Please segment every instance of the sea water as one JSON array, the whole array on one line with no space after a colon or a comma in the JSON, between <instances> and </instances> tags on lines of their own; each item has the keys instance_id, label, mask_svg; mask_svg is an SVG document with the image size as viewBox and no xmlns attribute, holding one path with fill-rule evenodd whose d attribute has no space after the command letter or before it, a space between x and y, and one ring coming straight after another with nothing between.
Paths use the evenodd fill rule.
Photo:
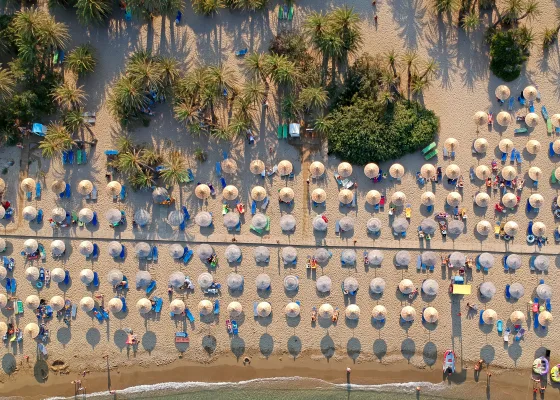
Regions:
<instances>
[{"instance_id":1,"label":"sea water","mask_svg":"<svg viewBox=\"0 0 560 400\"><path fill-rule=\"evenodd\" d=\"M318 379L293 377L294 378L272 378L258 379L240 382L223 382L217 383L195 382L172 382L149 385L140 385L117 391L115 396L107 392L89 393L86 398L93 398L97 400L114 399L143 399L176 400L184 399L195 400L311 400L337 400L341 399L350 400L440 400L449 399L445 395L445 385L422 382L415 382L373 385L334 384ZM64 398L52 398L48 400L59 400ZM415 391L417 387L421 388L420 392Z\"/></svg>"}]
</instances>

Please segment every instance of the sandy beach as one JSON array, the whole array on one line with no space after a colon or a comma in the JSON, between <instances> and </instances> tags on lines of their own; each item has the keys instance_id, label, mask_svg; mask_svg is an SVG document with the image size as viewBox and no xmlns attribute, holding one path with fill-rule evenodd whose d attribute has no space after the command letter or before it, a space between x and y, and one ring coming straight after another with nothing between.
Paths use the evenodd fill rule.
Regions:
<instances>
[{"instance_id":1,"label":"sandy beach","mask_svg":"<svg viewBox=\"0 0 560 400\"><path fill-rule=\"evenodd\" d=\"M560 338L559 317L546 329L534 329L529 303L540 280L559 290L560 246L554 243L553 231L557 226L550 208L560 186L548 181L560 158L548 157L548 144L557 138L548 135L543 121L527 135L514 135L515 123L506 128L476 128L472 115L479 110L496 113L506 108L495 101L494 89L502 82L490 73L482 34L465 35L454 26L439 23L426 0L377 2L377 25L370 2L348 1L363 18L364 50L376 55L390 50L416 49L422 57L433 57L440 65L439 77L420 99L441 118L435 166L459 165L465 180L461 204L468 216L463 233L453 240L436 233L430 243L418 240L416 228L424 219L446 209L446 195L455 188L445 183L418 185L415 174L425 162L419 151L396 161L406 167L402 182L387 180L375 184L365 177L362 166L355 166L351 178L356 184L357 207L340 207L334 173L341 160L328 155L328 144L308 139L294 145L276 139L277 109L273 101L259 127L255 145L249 146L241 137L228 144L191 136L174 119L170 104L158 105L149 127L137 127L130 133L135 141L152 143L158 148L176 147L184 152L195 175L195 182L171 189L178 205L186 205L192 217L183 233L167 224L168 213L176 208L153 204L151 193L129 191L125 200L116 202L105 192L106 150L114 148L117 136L124 133L107 111L107 94L132 50L144 47L177 57L186 69L201 63L224 63L240 69L244 62L234 56L234 50L265 51L271 38L287 24L277 21L275 4L270 4L268 12L245 13L222 10L214 19L195 15L188 4L181 26L157 17L149 27L136 20L127 23L117 9L108 27L83 29L76 20L73 11L54 11L56 18L70 25L71 47L89 41L98 51L97 71L81 81L88 94L86 110L98 113L93 130L98 140L85 165L63 166L59 160L43 160L34 137L22 149L0 148L0 166L15 161L3 178L8 184L3 197L14 204L15 217L0 228L9 246L4 254L16 260L17 297L23 300L32 293L46 300L57 294L76 303L93 293L80 282L79 273L85 267L98 272L106 302L115 295L105 276L113 268L121 269L131 282L126 298L130 311L116 314L101 325L90 313L79 311L68 327L57 317L49 322L48 357L43 361L32 339L1 347L0 394L36 398L74 395L71 383L81 371L91 370L82 381L89 393L165 381L230 381L279 376L305 376L344 384L348 365L353 368L352 383L370 384L413 381L442 382L441 366L444 351L452 348L460 359L457 379L449 381L450 396L470 398L466 388L480 398L486 395L486 376L477 383L473 377L473 364L481 358L497 373L490 393L492 398L524 399L532 394L529 370L535 358L552 349L551 363L560 363L556 345ZM489 208L475 207L472 196L486 189L482 180L469 180L469 169L499 159L498 142L510 138L524 159L516 171L526 179L518 207L500 218L518 222L521 233L509 244L491 234L484 239L475 233L477 222L484 219L494 224L497 218L493 206L501 196L492 190ZM450 272L438 262L434 272L416 271L416 258L427 249L444 256L457 250L472 258L485 251L494 255L495 261L489 272L466 271L474 292L466 297L448 295ZM559 51L555 47L546 58L536 43L522 77L508 85L515 97L530 83L537 86L542 96L539 107L545 103L550 114L560 112L557 78L560 71ZM237 162L237 173L223 175L228 183L237 187L247 210L238 233L232 234L223 226L221 189L214 167L225 151ZM27 204L43 210L47 220L57 205L68 211L89 207L99 214L99 226L57 228L24 221L20 213ZM392 219L403 214L402 208L393 217L366 204L366 193L373 188L389 197L396 191L404 192L413 210L407 237L396 239L391 232ZM494 325L479 325L478 316L467 313L467 302L495 310L506 327L512 311L521 310L527 317L525 339L506 344ZM179 269L194 280L206 270L224 287L218 296L207 297L197 286L194 293L167 295L168 276ZM140 315L134 305L145 293L134 288L134 277L139 270L148 270L158 283L154 295L165 298L161 314ZM260 236L251 231L250 192L255 185L265 186L270 202L265 214L271 218L270 233ZM39 291L23 277L28 265L70 270L71 283L65 287L53 283ZM282 160L292 161L295 178L265 177L250 174L249 163L258 158L270 168ZM407 277L418 287L429 277L439 282L439 295L430 298L422 294L411 300L397 292L398 283ZM530 219L546 224L549 243L540 249L525 242L525 232ZM339 322L311 324L311 309L327 302L342 310ZM36 238L49 252L46 262L25 260L20 254L26 238ZM238 336L229 336L225 328L226 307L233 300L243 305ZM195 314L195 323L169 317L169 301L180 297ZM44 190L40 199L26 200L18 182L28 176L41 181ZM300 26L307 13L337 5L313 0L299 4L292 26ZM143 240L160 249L158 262L140 260L134 256L134 245ZM314 271L307 270L305 262L319 246L332 251L331 261ZM554 23L554 4L541 3L542 14L530 24L537 33ZM167 247L175 242L194 249L195 257L186 265L171 258ZM195 254L202 243L210 243L218 256L218 267L210 270ZM221 301L220 317L199 318L197 304L205 298ZM0 321L15 321L20 328L37 319L31 310L16 316L12 310L1 309ZM113 207L127 211L128 224L112 229L104 218L105 211ZM86 200L74 190L82 179L90 179L100 191L97 201ZM87 262L77 249L82 240L90 240L100 247L99 259ZM48 189L55 179L63 179L74 188L71 199L61 199ZM202 202L193 194L196 182L213 182L217 196ZM551 265L546 273L534 273L528 268L531 255L548 255ZM513 252L522 256L522 267L514 272L503 272L502 256ZM241 263L228 264L223 253L234 237L243 254ZM365 266L361 254L372 249L383 250L384 259L381 267ZM230 293L225 282L231 271L244 275L244 292ZM360 288L355 297L344 297L339 285L348 276L357 278ZM546 200L538 215L524 211L527 198L537 192ZM108 256L107 244L118 239L128 249L125 261ZM142 207L151 213L151 222L143 228L132 227L132 214ZM356 220L353 232L336 235L334 222L346 215ZM517 282L524 286L526 295L517 301L505 298L505 285ZM252 251L261 245L269 247L271 255L268 265L255 265ZM321 178L306 182L311 161L322 161L328 170ZM63 239L67 253L60 261L52 258L48 247L53 239ZM273 312L268 318L253 318L253 302L269 301ZM399 312L406 304L415 307L418 317L410 326L399 322ZM214 227L202 229L193 222L198 211L212 211ZM423 325L419 313L429 305L439 311L439 323ZM496 284L497 294L490 300L482 298L475 289L487 280ZM286 267L280 255L286 245L297 248L297 265ZM443 142L453 136L459 143L455 158L442 158ZM278 204L278 191L286 185L295 191L293 206ZM373 215L383 222L379 238L368 237L366 223ZM388 309L386 324L373 323L370 311L379 303ZM332 279L332 291L325 295L317 293L315 280L324 274ZM428 189L436 194L435 213L428 213L419 198ZM254 279L263 272L271 276L271 290L258 294ZM370 281L377 276L386 280L385 294L374 297L369 291ZM486 155L471 155L472 142L482 136L490 142ZM408 250L412 260L408 268L395 268L394 257L398 250ZM327 232L314 232L311 221L322 212L330 219ZM327 191L325 206L313 207L309 194L317 187ZM298 224L290 235L280 230L279 219L290 213ZM362 309L359 321L344 320L344 308L352 302ZM341 251L351 248L358 254L356 265L341 267ZM526 174L530 166L540 166L544 176L535 189ZM286 293L282 283L287 274L299 277L298 292ZM301 302L301 317L286 318L284 308L291 301ZM47 383L40 377L57 359L67 366L66 374L50 371ZM543 148L534 156L524 149L529 138L538 140ZM191 342L187 345L174 343L175 332L187 330ZM207 150L209 160L200 164L192 155L198 146ZM132 329L139 339L138 346L126 346L127 328ZM252 364L243 366L243 358L250 357ZM516 101L514 112L525 112ZM392 162L379 165L387 172ZM558 386L546 390L558 394ZM554 292L552 311L557 306Z\"/></svg>"}]
</instances>

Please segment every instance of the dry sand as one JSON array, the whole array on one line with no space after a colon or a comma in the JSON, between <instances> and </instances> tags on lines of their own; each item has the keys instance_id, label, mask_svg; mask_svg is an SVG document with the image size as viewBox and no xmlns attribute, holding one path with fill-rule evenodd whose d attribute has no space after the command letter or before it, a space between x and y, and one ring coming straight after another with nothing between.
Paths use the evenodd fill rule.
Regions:
<instances>
[{"instance_id":1,"label":"dry sand","mask_svg":"<svg viewBox=\"0 0 560 400\"><path fill-rule=\"evenodd\" d=\"M73 46L90 40L100 53L96 73L81 81L89 95L87 110L98 112L94 132L99 140L86 165L63 166L57 161L41 160L36 149L30 152L29 177L44 171L43 198L28 203L18 191L18 177L15 167L8 171L6 198L15 204L17 219L5 225L8 252L17 259L18 298L37 292L23 277L26 266L19 254L25 237L37 237L47 249L55 236L66 241L68 255L60 262L47 258L46 266L51 269L60 266L70 269L73 282L65 292L54 283L39 294L44 299L60 293L75 302L89 293L79 280L79 271L87 265L100 273L102 291L108 299L113 294L104 276L112 268L121 268L132 282L136 271L147 268L158 282L157 294L166 296L167 276L178 268L194 279L208 268L196 257L186 266L171 259L166 250L169 243L212 243L221 261L212 275L225 286L226 276L235 269L245 277L245 292L236 298L225 290L221 293L222 315L217 321L197 322L187 328L192 342L184 354L186 361L213 363L222 354L275 358L287 352L300 364L302 358L323 366L329 357L348 363L395 362L407 359L414 365L439 371L443 351L452 347L468 366L481 357L497 367L528 368L536 357L558 342L558 317L548 330L533 331L531 320L524 340L505 347L495 328L478 326L478 318L466 318L465 302L482 304L476 293L461 299L447 296L448 272L438 265L434 273L418 273L413 266L422 248L414 231L424 217L420 208L420 193L431 188L416 185L415 175L424 161L418 152L400 160L407 172L401 183L371 184L357 165L352 177L358 184L358 207L339 209L333 172L340 161L327 155L324 147L302 160L300 150L276 139L276 108L271 105L265 119L257 123L261 130L255 146L248 147L241 138L229 144L191 138L174 120L168 105L158 106L149 128L137 128L131 133L137 141L149 141L164 149L172 144L187 153L197 181L219 183L213 168L225 149L237 162L240 172L226 177L228 183L236 185L249 210L249 192L254 185L264 185L272 199L266 213L272 218L271 234L261 238L249 231L250 214L235 237L243 249L243 262L233 267L228 265L223 254L232 237L221 224L221 189L216 198L203 203L195 199L193 183L173 190L173 195L187 206L193 218L199 209L214 212L214 229L202 231L192 222L184 233L173 230L165 220L170 209L152 204L150 193L130 191L125 202L115 206L125 209L130 222L135 209L146 206L152 214L152 224L141 230L132 229L131 224L113 231L103 218L105 210L115 205L105 191L105 150L113 147L120 130L106 109L106 94L131 51L144 45L177 56L187 68L199 62L241 64L232 51L248 46L251 51L263 51L278 28L275 9L266 14L223 11L213 19L192 15L189 8L180 27L156 17L151 28L119 19L111 22L109 28L82 29L71 12L57 11L56 16L70 25ZM495 309L505 323L513 310L527 311L527 304L540 278L558 289L558 246L551 243L540 250L526 244L522 235L507 247L492 236L480 242L473 232L480 219L494 220L494 210L473 209L472 197L482 182L468 182L468 167L486 164L498 156L497 144L501 138L510 138L521 151L529 137L513 135L514 126L489 131L484 126L478 134L471 118L477 110L500 111L500 107L494 100L494 89L501 82L490 74L481 35L468 36L452 27L437 22L427 2L378 2L379 25L375 27L369 2L348 1L362 15L366 51L377 54L392 49L415 48L423 56L434 57L440 65L440 77L424 95L423 102L442 119L438 147L441 155L445 138L456 137L460 147L453 161L437 157L437 165L459 164L465 178L462 206L469 210L465 233L456 240L443 241L437 233L430 247L444 255L454 248L472 255L483 250L495 253L496 263L488 274L472 273L473 288L485 281L495 282L499 293L484 306ZM179 349L173 341L174 331L183 329L183 323L169 319L167 298L160 316L139 317L134 305L143 293L132 288L126 296L130 311L101 324L81 311L68 329L61 320L50 321L49 361L63 359L73 371L105 369L103 354L110 353L112 367L164 365L177 359ZM403 190L414 210L407 239L394 240L387 212L375 213L385 224L380 239L374 240L366 236L366 223L372 212L365 204L365 194L372 188L388 193ZM440 284L440 294L432 301L419 297L411 303L419 313L429 303L438 309L441 317L437 327L425 328L418 319L407 330L399 325L398 312L407 303L398 296L395 288L404 276L418 285L427 277L434 277ZM557 48L545 59L536 47L522 77L508 85L515 96L529 83L537 84L550 114L558 112L557 76L560 71ZM89 205L101 217L98 228L53 229L20 220L21 209L29 203L43 209L47 218L56 204L73 211ZM351 301L361 306L362 316L358 324L347 324L342 317L338 326L310 326L310 309L326 301L344 311L345 300L338 286L346 276L355 276L361 284L357 297ZM355 247L359 255L366 249L383 248L386 257L381 268L364 268L360 255L356 268L340 268L340 252L347 247ZM250 176L248 165L252 159L263 159L268 167L286 158L294 163L294 180ZM308 193L317 186L328 191L325 213L331 218L326 236L313 233L310 220L318 213L309 205ZM25 354L35 358L35 342L26 339L20 348L7 347L2 354L4 391L17 384L19 372L9 377L5 373L13 363L20 364ZM535 158L523 151L522 175L532 164L540 167L547 178L554 167L546 152L550 139L542 122L529 135L541 142L543 148ZM252 320L252 302L261 300L255 289L255 276L264 271L272 277L272 291L264 298L272 304L272 318ZM300 276L300 289L293 298L302 302L302 317L297 323L286 320L282 309L292 299L283 292L282 281L288 273ZM235 298L242 303L246 314L239 321L240 336L229 339L224 326L226 305ZM311 275L305 270L305 260L319 244L330 247L334 256L326 267ZM547 201L536 219L545 222L550 237L555 225L549 206L558 189L543 178L538 190ZM133 255L134 242L147 239L160 247L159 263L140 262ZM528 259L535 252L552 255L551 269L543 277L529 272ZM100 190L97 203L86 202L74 190L81 179L91 179ZM523 268L505 275L499 263L505 250L523 254ZM77 250L80 240L90 238L102 248L99 260L87 263ZM107 255L106 243L116 238L123 241L130 253L125 262L116 262ZM306 166L312 160L321 160L329 167L325 176L306 187ZM73 184L73 198L60 200L49 191L51 181L61 178ZM354 234L336 237L333 222L347 213L356 219ZM504 299L505 283L521 282L526 287L526 296L514 304ZM269 267L255 267L252 250L260 242L270 247L272 254ZM298 246L297 268L285 268L278 257L282 247L289 244ZM297 193L293 208L278 207L277 190L287 184ZM383 328L372 326L369 312L378 303L386 306L390 313ZM408 270L396 269L392 260L398 248L411 250L413 263ZM333 291L325 299L316 294L315 279L324 273L333 279ZM476 137L486 137L491 145L486 156L479 159L471 156L471 144ZM387 290L379 300L368 294L369 281L379 275L387 281ZM314 1L299 6L293 25L299 26L307 12L329 8L327 4ZM299 223L292 236L281 233L278 217L290 212ZM553 4L542 4L543 13L533 25L536 31L553 24ZM442 211L450 186L439 184L432 188L437 198L436 211ZM126 348L124 328L132 328L141 341L136 351ZM2 161L22 159L25 167L27 155L11 148L2 150ZM525 229L529 218L522 207L507 216ZM196 147L208 149L209 161L199 165L191 156ZM204 295L198 289L185 300L193 310ZM20 327L37 319L29 310L16 319ZM535 191L526 186L521 195L521 205ZM207 343L216 344L210 357L203 348ZM2 310L3 320L13 318L10 311ZM553 350L552 362L559 362ZM380 166L388 171L389 163Z\"/></svg>"}]
</instances>

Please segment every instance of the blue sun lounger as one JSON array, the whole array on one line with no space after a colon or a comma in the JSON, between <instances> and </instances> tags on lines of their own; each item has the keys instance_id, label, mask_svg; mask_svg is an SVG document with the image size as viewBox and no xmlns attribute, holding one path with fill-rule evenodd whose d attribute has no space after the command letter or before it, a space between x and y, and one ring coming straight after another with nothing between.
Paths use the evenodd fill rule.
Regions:
<instances>
[{"instance_id":1,"label":"blue sun lounger","mask_svg":"<svg viewBox=\"0 0 560 400\"><path fill-rule=\"evenodd\" d=\"M193 250L192 250L187 247L184 248L183 261L185 264L189 262L192 257L193 253Z\"/></svg>"},{"instance_id":2,"label":"blue sun lounger","mask_svg":"<svg viewBox=\"0 0 560 400\"><path fill-rule=\"evenodd\" d=\"M39 209L37 214L36 221L39 225L40 224L43 222L43 216L44 214L42 209Z\"/></svg>"},{"instance_id":3,"label":"blue sun lounger","mask_svg":"<svg viewBox=\"0 0 560 400\"><path fill-rule=\"evenodd\" d=\"M216 162L215 167L217 176L219 176L219 178L222 174L221 164L220 162Z\"/></svg>"},{"instance_id":4,"label":"blue sun lounger","mask_svg":"<svg viewBox=\"0 0 560 400\"><path fill-rule=\"evenodd\" d=\"M253 200L251 206L251 214L254 215L256 214L257 204L255 200Z\"/></svg>"},{"instance_id":5,"label":"blue sun lounger","mask_svg":"<svg viewBox=\"0 0 560 400\"><path fill-rule=\"evenodd\" d=\"M507 153L502 153L501 160L501 162L506 162L507 160Z\"/></svg>"},{"instance_id":6,"label":"blue sun lounger","mask_svg":"<svg viewBox=\"0 0 560 400\"><path fill-rule=\"evenodd\" d=\"M62 283L66 286L70 283L70 274L68 270L65 270L65 275L64 279Z\"/></svg>"},{"instance_id":7,"label":"blue sun lounger","mask_svg":"<svg viewBox=\"0 0 560 400\"><path fill-rule=\"evenodd\" d=\"M484 310L480 310L479 313L479 323L480 325L484 325L483 314Z\"/></svg>"},{"instance_id":8,"label":"blue sun lounger","mask_svg":"<svg viewBox=\"0 0 560 400\"><path fill-rule=\"evenodd\" d=\"M127 310L127 306L125 297L121 296L120 299L122 302L123 306L121 310L122 312L126 312Z\"/></svg>"},{"instance_id":9,"label":"blue sun lounger","mask_svg":"<svg viewBox=\"0 0 560 400\"><path fill-rule=\"evenodd\" d=\"M186 308L185 310L187 318L191 323L195 321L195 319L192 313L189 308Z\"/></svg>"},{"instance_id":10,"label":"blue sun lounger","mask_svg":"<svg viewBox=\"0 0 560 400\"><path fill-rule=\"evenodd\" d=\"M510 299L511 298L510 289L510 285L508 284L506 284L505 289L505 295L506 299Z\"/></svg>"},{"instance_id":11,"label":"blue sun lounger","mask_svg":"<svg viewBox=\"0 0 560 400\"><path fill-rule=\"evenodd\" d=\"M193 173L191 169L189 169L191 168L187 169L188 176L191 181L193 181L195 178Z\"/></svg>"},{"instance_id":12,"label":"blue sun lounger","mask_svg":"<svg viewBox=\"0 0 560 400\"><path fill-rule=\"evenodd\" d=\"M245 56L243 55L247 54L248 50L246 47L245 49L243 49L235 51L235 55L238 56Z\"/></svg>"},{"instance_id":13,"label":"blue sun lounger","mask_svg":"<svg viewBox=\"0 0 560 400\"><path fill-rule=\"evenodd\" d=\"M257 307L258 309L258 304L259 303L255 302L254 301L253 306L254 317L258 317L258 312Z\"/></svg>"},{"instance_id":14,"label":"blue sun lounger","mask_svg":"<svg viewBox=\"0 0 560 400\"><path fill-rule=\"evenodd\" d=\"M187 209L187 207L183 206L181 208L182 213L183 211L184 217L184 221L186 221L190 220L190 214Z\"/></svg>"},{"instance_id":15,"label":"blue sun lounger","mask_svg":"<svg viewBox=\"0 0 560 400\"><path fill-rule=\"evenodd\" d=\"M512 111L514 106L514 101L515 101L514 97L510 97L508 104L508 111Z\"/></svg>"},{"instance_id":16,"label":"blue sun lounger","mask_svg":"<svg viewBox=\"0 0 560 400\"><path fill-rule=\"evenodd\" d=\"M103 315L95 306L92 310L95 317L99 322L103 322Z\"/></svg>"},{"instance_id":17,"label":"blue sun lounger","mask_svg":"<svg viewBox=\"0 0 560 400\"><path fill-rule=\"evenodd\" d=\"M214 315L219 315L220 311L220 303L218 299L216 299L214 303L214 309L213 311Z\"/></svg>"},{"instance_id":18,"label":"blue sun lounger","mask_svg":"<svg viewBox=\"0 0 560 400\"><path fill-rule=\"evenodd\" d=\"M64 193L64 197L69 198L71 197L71 188L70 184L67 183L65 189ZM61 196L62 198L62 193Z\"/></svg>"},{"instance_id":19,"label":"blue sun lounger","mask_svg":"<svg viewBox=\"0 0 560 400\"><path fill-rule=\"evenodd\" d=\"M156 281L154 280L152 280L146 288L146 296L150 296L152 292L153 292L156 287Z\"/></svg>"},{"instance_id":20,"label":"blue sun lounger","mask_svg":"<svg viewBox=\"0 0 560 400\"><path fill-rule=\"evenodd\" d=\"M99 277L97 272L94 272L94 276L92 282L91 281L91 286L96 287L100 286L99 285Z\"/></svg>"},{"instance_id":21,"label":"blue sun lounger","mask_svg":"<svg viewBox=\"0 0 560 400\"><path fill-rule=\"evenodd\" d=\"M154 297L154 301L155 303L153 307L153 311L156 313L160 313L162 307L163 301L161 297Z\"/></svg>"},{"instance_id":22,"label":"blue sun lounger","mask_svg":"<svg viewBox=\"0 0 560 400\"><path fill-rule=\"evenodd\" d=\"M102 313L103 317L103 318L108 320L109 318L109 313L102 307L100 307L100 312Z\"/></svg>"},{"instance_id":23,"label":"blue sun lounger","mask_svg":"<svg viewBox=\"0 0 560 400\"><path fill-rule=\"evenodd\" d=\"M42 183L38 182L36 184L36 192L35 197L38 199L42 198L41 197L41 184Z\"/></svg>"},{"instance_id":24,"label":"blue sun lounger","mask_svg":"<svg viewBox=\"0 0 560 400\"><path fill-rule=\"evenodd\" d=\"M154 262L157 262L158 260L158 248L157 246L153 246L152 249L152 258Z\"/></svg>"},{"instance_id":25,"label":"blue sun lounger","mask_svg":"<svg viewBox=\"0 0 560 400\"><path fill-rule=\"evenodd\" d=\"M551 301L550 299L546 299L545 302L545 307L548 312L551 312Z\"/></svg>"}]
</instances>

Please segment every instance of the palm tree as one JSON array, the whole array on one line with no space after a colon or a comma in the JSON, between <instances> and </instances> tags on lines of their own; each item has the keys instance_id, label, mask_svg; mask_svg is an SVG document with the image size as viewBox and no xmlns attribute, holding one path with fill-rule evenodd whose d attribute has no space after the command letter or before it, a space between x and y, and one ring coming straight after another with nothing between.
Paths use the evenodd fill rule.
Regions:
<instances>
[{"instance_id":1,"label":"palm tree","mask_svg":"<svg viewBox=\"0 0 560 400\"><path fill-rule=\"evenodd\" d=\"M266 61L267 55L263 53L251 53L250 55L246 56L244 62L247 69L252 75L265 81L266 81L267 72L266 71Z\"/></svg>"},{"instance_id":2,"label":"palm tree","mask_svg":"<svg viewBox=\"0 0 560 400\"><path fill-rule=\"evenodd\" d=\"M79 76L88 72L93 72L97 62L95 55L93 46L89 44L85 44L77 47L71 51L65 61L66 67Z\"/></svg>"},{"instance_id":3,"label":"palm tree","mask_svg":"<svg viewBox=\"0 0 560 400\"><path fill-rule=\"evenodd\" d=\"M188 174L187 169L188 167L186 159L181 152L176 150L173 150L169 152L167 159L164 162L165 169L159 173L164 183L170 185L178 184L184 182L188 179Z\"/></svg>"},{"instance_id":4,"label":"palm tree","mask_svg":"<svg viewBox=\"0 0 560 400\"><path fill-rule=\"evenodd\" d=\"M324 116L317 117L314 122L313 129L320 134L324 135L329 133L328 132L333 128L332 122L328 117L323 115Z\"/></svg>"},{"instance_id":5,"label":"palm tree","mask_svg":"<svg viewBox=\"0 0 560 400\"><path fill-rule=\"evenodd\" d=\"M409 99L411 91L412 77L414 73L415 75L416 69L416 65L418 58L418 54L413 51L407 51L403 56L403 63L405 64L407 73L407 94Z\"/></svg>"},{"instance_id":6,"label":"palm tree","mask_svg":"<svg viewBox=\"0 0 560 400\"><path fill-rule=\"evenodd\" d=\"M41 29L38 35L42 44L46 48L50 47L53 48L57 48L64 49L66 45L70 38L67 27L64 23L60 23L55 21L53 17L49 16L43 21L41 25Z\"/></svg>"},{"instance_id":7,"label":"palm tree","mask_svg":"<svg viewBox=\"0 0 560 400\"><path fill-rule=\"evenodd\" d=\"M67 110L71 110L80 108L86 100L86 95L83 89L82 90L83 86L77 87L71 83L65 82L60 85L53 90L52 95L54 101L58 103L61 108Z\"/></svg>"},{"instance_id":8,"label":"palm tree","mask_svg":"<svg viewBox=\"0 0 560 400\"><path fill-rule=\"evenodd\" d=\"M137 51L130 58L126 68L126 75L136 82L144 89L150 91L157 91L163 86L164 72L155 56L154 58L149 51Z\"/></svg>"},{"instance_id":9,"label":"palm tree","mask_svg":"<svg viewBox=\"0 0 560 400\"><path fill-rule=\"evenodd\" d=\"M134 189L140 189L149 188L155 185L155 182L152 171L146 171L142 170L138 171L133 175L129 177L129 181Z\"/></svg>"},{"instance_id":10,"label":"palm tree","mask_svg":"<svg viewBox=\"0 0 560 400\"><path fill-rule=\"evenodd\" d=\"M470 32L474 31L480 24L480 20L479 15L475 12L471 12L473 13L468 13L464 15L462 20L461 25L465 31Z\"/></svg>"},{"instance_id":11,"label":"palm tree","mask_svg":"<svg viewBox=\"0 0 560 400\"><path fill-rule=\"evenodd\" d=\"M250 122L245 119L241 119L234 116L231 120L228 126L228 132L229 136L233 138L237 136L244 135L250 127Z\"/></svg>"},{"instance_id":12,"label":"palm tree","mask_svg":"<svg viewBox=\"0 0 560 400\"><path fill-rule=\"evenodd\" d=\"M222 8L225 6L223 0L192 0L192 5L195 12L198 13L209 16L218 12Z\"/></svg>"},{"instance_id":13,"label":"palm tree","mask_svg":"<svg viewBox=\"0 0 560 400\"><path fill-rule=\"evenodd\" d=\"M363 40L359 24L360 22L360 16L353 10L355 9L344 6L335 9L331 13L330 20L333 27L333 31L342 39L345 53L353 53L357 52Z\"/></svg>"},{"instance_id":14,"label":"palm tree","mask_svg":"<svg viewBox=\"0 0 560 400\"><path fill-rule=\"evenodd\" d=\"M268 70L272 80L278 85L282 84L289 85L294 84L299 77L299 72L294 62L291 61L284 55L271 54L266 60L267 64L267 70Z\"/></svg>"},{"instance_id":15,"label":"palm tree","mask_svg":"<svg viewBox=\"0 0 560 400\"><path fill-rule=\"evenodd\" d=\"M150 166L154 166L159 164L163 161L163 157L161 153L159 151L152 147L147 147L142 149L141 156L142 161L145 167Z\"/></svg>"},{"instance_id":16,"label":"palm tree","mask_svg":"<svg viewBox=\"0 0 560 400\"><path fill-rule=\"evenodd\" d=\"M398 75L397 71L398 67L399 54L393 49L385 53L385 57L395 79Z\"/></svg>"},{"instance_id":17,"label":"palm tree","mask_svg":"<svg viewBox=\"0 0 560 400\"><path fill-rule=\"evenodd\" d=\"M77 11L76 11L78 19L81 23L85 25L94 24L99 24L105 21L109 17L112 10L112 2L109 0L77 0L75 7L76 7Z\"/></svg>"},{"instance_id":18,"label":"palm tree","mask_svg":"<svg viewBox=\"0 0 560 400\"><path fill-rule=\"evenodd\" d=\"M207 80L208 78L207 84L210 85L210 90L214 90L218 95L222 95L224 90L235 93L238 81L238 79L234 71L234 70L223 64L219 66L211 66L207 67L206 72Z\"/></svg>"},{"instance_id":19,"label":"palm tree","mask_svg":"<svg viewBox=\"0 0 560 400\"><path fill-rule=\"evenodd\" d=\"M167 87L173 86L173 85L177 80L180 76L179 63L177 59L173 57L167 56L162 56L159 63L163 73L163 79L162 84Z\"/></svg>"},{"instance_id":20,"label":"palm tree","mask_svg":"<svg viewBox=\"0 0 560 400\"><path fill-rule=\"evenodd\" d=\"M451 13L457 10L459 6L459 4L457 0L433 0L433 6L436 12L440 14L447 13Z\"/></svg>"},{"instance_id":21,"label":"palm tree","mask_svg":"<svg viewBox=\"0 0 560 400\"><path fill-rule=\"evenodd\" d=\"M255 79L249 81L243 86L242 91L242 95L245 100L252 104L261 104L266 97L266 90L265 85L261 82Z\"/></svg>"},{"instance_id":22,"label":"palm tree","mask_svg":"<svg viewBox=\"0 0 560 400\"><path fill-rule=\"evenodd\" d=\"M86 119L83 114L83 109L75 109L69 111L65 113L63 119L64 125L68 130L68 131L73 133L79 131L83 129L87 129L91 127L91 125Z\"/></svg>"},{"instance_id":23,"label":"palm tree","mask_svg":"<svg viewBox=\"0 0 560 400\"><path fill-rule=\"evenodd\" d=\"M326 107L328 103L328 93L323 87L319 86L311 86L302 89L299 94L298 102L307 110L312 111L318 111Z\"/></svg>"},{"instance_id":24,"label":"palm tree","mask_svg":"<svg viewBox=\"0 0 560 400\"><path fill-rule=\"evenodd\" d=\"M117 139L117 143L116 144L119 151L119 153L123 153L131 151L135 148L134 144L132 140L129 136L123 135L119 135Z\"/></svg>"},{"instance_id":25,"label":"palm tree","mask_svg":"<svg viewBox=\"0 0 560 400\"><path fill-rule=\"evenodd\" d=\"M15 84L15 80L13 75L9 69L2 68L0 64L0 99L6 100L8 98L14 93Z\"/></svg>"},{"instance_id":26,"label":"palm tree","mask_svg":"<svg viewBox=\"0 0 560 400\"><path fill-rule=\"evenodd\" d=\"M330 29L328 17L321 12L312 12L306 19L304 23L304 33L309 36L314 47L322 51L322 43L326 35L329 34L329 29Z\"/></svg>"},{"instance_id":27,"label":"palm tree","mask_svg":"<svg viewBox=\"0 0 560 400\"><path fill-rule=\"evenodd\" d=\"M70 133L61 123L53 122L48 127L44 139L39 144L39 148L41 149L43 157L47 158L51 158L62 153L63 151L71 149L75 143Z\"/></svg>"},{"instance_id":28,"label":"palm tree","mask_svg":"<svg viewBox=\"0 0 560 400\"><path fill-rule=\"evenodd\" d=\"M127 152L119 153L117 157L117 169L128 175L132 176L143 170L146 165L144 162L142 155L143 151L142 149L132 149Z\"/></svg>"},{"instance_id":29,"label":"palm tree","mask_svg":"<svg viewBox=\"0 0 560 400\"><path fill-rule=\"evenodd\" d=\"M282 114L283 118L291 120L296 119L300 113L301 109L300 105L296 99L291 93L283 98L281 105Z\"/></svg>"},{"instance_id":30,"label":"palm tree","mask_svg":"<svg viewBox=\"0 0 560 400\"><path fill-rule=\"evenodd\" d=\"M502 11L501 16L495 23L492 27L496 27L499 24L503 24L508 25L515 24L519 21L525 18L529 20L533 19L541 13L538 4L537 0L507 0L506 4L506 8Z\"/></svg>"},{"instance_id":31,"label":"palm tree","mask_svg":"<svg viewBox=\"0 0 560 400\"><path fill-rule=\"evenodd\" d=\"M175 118L180 122L182 122L186 125L194 125L199 124L200 118L198 108L192 105L185 102L181 102L174 107Z\"/></svg>"},{"instance_id":32,"label":"palm tree","mask_svg":"<svg viewBox=\"0 0 560 400\"><path fill-rule=\"evenodd\" d=\"M339 35L332 33L334 34L329 34L324 37L321 43L321 50L326 57L332 59L332 64L331 75L333 82L336 75L336 66L337 62L343 55L344 49L343 51L344 44L342 39Z\"/></svg>"},{"instance_id":33,"label":"palm tree","mask_svg":"<svg viewBox=\"0 0 560 400\"><path fill-rule=\"evenodd\" d=\"M109 98L109 107L112 114L118 118L124 119L147 105L147 99L144 93L144 91L133 78L126 76L121 76L116 82Z\"/></svg>"}]
</instances>

